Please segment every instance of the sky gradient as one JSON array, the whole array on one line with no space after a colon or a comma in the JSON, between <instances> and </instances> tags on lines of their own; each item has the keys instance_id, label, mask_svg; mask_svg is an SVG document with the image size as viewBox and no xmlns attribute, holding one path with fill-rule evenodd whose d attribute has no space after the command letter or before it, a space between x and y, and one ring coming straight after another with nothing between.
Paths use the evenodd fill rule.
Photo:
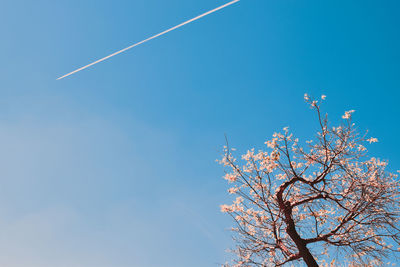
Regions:
<instances>
[{"instance_id":1,"label":"sky gradient","mask_svg":"<svg viewBox=\"0 0 400 267\"><path fill-rule=\"evenodd\" d=\"M219 212L219 205L229 201L222 169L215 161L219 157L227 135L232 146L243 152L252 147L259 148L275 132L288 125L299 138L309 138L317 127L313 113L303 101L304 92L316 97L328 95L324 108L333 122L337 122L345 110L355 109L354 119L360 130L367 130L380 141L369 148L371 155L390 160L389 168L396 171L400 165L399 117L400 77L399 1L274 1L243 0L232 6L65 79L56 81L59 76L227 2L218 0L188 1L135 0L95 1L3 0L0 9L0 95L0 266L15 267L187 267L217 266L230 257L224 250L233 245L228 228L233 225L229 217Z\"/></svg>"}]
</instances>

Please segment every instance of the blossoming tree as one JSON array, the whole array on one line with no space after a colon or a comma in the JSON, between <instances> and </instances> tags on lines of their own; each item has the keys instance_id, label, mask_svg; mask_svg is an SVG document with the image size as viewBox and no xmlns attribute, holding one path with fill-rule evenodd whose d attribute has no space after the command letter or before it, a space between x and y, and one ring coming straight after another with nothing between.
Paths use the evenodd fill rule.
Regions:
<instances>
[{"instance_id":1,"label":"blossoming tree","mask_svg":"<svg viewBox=\"0 0 400 267\"><path fill-rule=\"evenodd\" d=\"M289 132L288 128L284 128L282 133L275 133L272 139L266 142L266 150L250 150L237 161L228 145L224 149L224 155L220 163L227 167L225 178L232 186L228 191L236 197L231 205L222 205L221 210L231 215L236 223L234 228L237 247L233 250L236 255L233 266L281 266L285 265L334 266L337 258L346 266L380 266L389 254L399 252L400 236L399 222L400 210L400 185L396 175L385 170L388 163L375 158L368 158L365 144L377 142L377 138L369 138L358 133L351 119L353 111L347 111L343 116L343 123L335 128L328 124L327 115L322 115L319 102L305 95L305 100L316 113L319 130L314 139L302 143Z\"/></svg>"}]
</instances>

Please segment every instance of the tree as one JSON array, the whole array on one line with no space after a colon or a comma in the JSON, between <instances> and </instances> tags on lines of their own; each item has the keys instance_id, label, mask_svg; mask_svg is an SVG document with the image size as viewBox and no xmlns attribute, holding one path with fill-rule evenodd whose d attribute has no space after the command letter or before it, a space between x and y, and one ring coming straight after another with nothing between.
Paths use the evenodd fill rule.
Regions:
<instances>
[{"instance_id":1,"label":"tree","mask_svg":"<svg viewBox=\"0 0 400 267\"><path fill-rule=\"evenodd\" d=\"M231 205L221 205L221 211L230 214L236 223L233 229L237 246L233 251L236 255L233 266L281 266L287 264L305 264L309 266L327 265L334 266L335 258L340 258L345 266L380 266L389 254L399 252L400 237L399 220L400 194L398 176L386 170L387 162L373 157L368 159L365 144L377 142L376 138L367 138L366 134L360 135L351 119L353 110L345 112L341 126L331 127L328 123L328 116L322 114L318 101L312 99L306 94L304 98L316 114L319 129L317 135L311 140L302 143L290 133L287 127L280 133L275 133L272 139L266 142L267 149L256 151L252 148L238 160L233 155L235 149L230 149L228 142L224 149L224 154L221 162L227 169L224 178L233 186L227 191L237 197ZM326 97L321 96L321 103Z\"/></svg>"}]
</instances>

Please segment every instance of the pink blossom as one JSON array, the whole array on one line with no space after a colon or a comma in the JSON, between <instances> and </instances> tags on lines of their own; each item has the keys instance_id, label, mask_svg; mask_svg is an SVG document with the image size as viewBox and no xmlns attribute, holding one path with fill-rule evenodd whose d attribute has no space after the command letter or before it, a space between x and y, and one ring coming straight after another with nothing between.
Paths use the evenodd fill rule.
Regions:
<instances>
[{"instance_id":1,"label":"pink blossom","mask_svg":"<svg viewBox=\"0 0 400 267\"><path fill-rule=\"evenodd\" d=\"M377 138L370 137L372 138L367 139L366 141L370 143L374 143L379 141L378 140Z\"/></svg>"},{"instance_id":2,"label":"pink blossom","mask_svg":"<svg viewBox=\"0 0 400 267\"><path fill-rule=\"evenodd\" d=\"M347 119L351 118L352 113L356 112L354 111L356 110L349 110L351 111L346 111L344 115L342 117L343 119Z\"/></svg>"}]
</instances>

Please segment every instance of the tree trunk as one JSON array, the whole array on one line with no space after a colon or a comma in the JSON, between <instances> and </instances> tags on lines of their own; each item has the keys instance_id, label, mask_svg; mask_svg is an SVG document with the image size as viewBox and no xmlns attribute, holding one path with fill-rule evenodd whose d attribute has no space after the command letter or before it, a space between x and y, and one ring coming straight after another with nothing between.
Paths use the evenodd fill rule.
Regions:
<instances>
[{"instance_id":1,"label":"tree trunk","mask_svg":"<svg viewBox=\"0 0 400 267\"><path fill-rule=\"evenodd\" d=\"M299 253L307 265L309 267L318 267L318 265L316 261L310 252L306 245L305 241L300 237L295 228L294 222L293 221L291 217L290 216L290 221L293 222L287 225L286 231L288 235L289 235L296 245L299 251Z\"/></svg>"},{"instance_id":2,"label":"tree trunk","mask_svg":"<svg viewBox=\"0 0 400 267\"><path fill-rule=\"evenodd\" d=\"M294 242L296 245L299 251L300 256L301 256L307 265L309 267L318 267L318 265L312 254L310 252L305 241L301 238L296 229L295 224L292 217L292 207L289 201L284 202L282 196L282 194L283 190L277 194L278 200L279 205L285 216L286 230L287 233Z\"/></svg>"}]
</instances>

